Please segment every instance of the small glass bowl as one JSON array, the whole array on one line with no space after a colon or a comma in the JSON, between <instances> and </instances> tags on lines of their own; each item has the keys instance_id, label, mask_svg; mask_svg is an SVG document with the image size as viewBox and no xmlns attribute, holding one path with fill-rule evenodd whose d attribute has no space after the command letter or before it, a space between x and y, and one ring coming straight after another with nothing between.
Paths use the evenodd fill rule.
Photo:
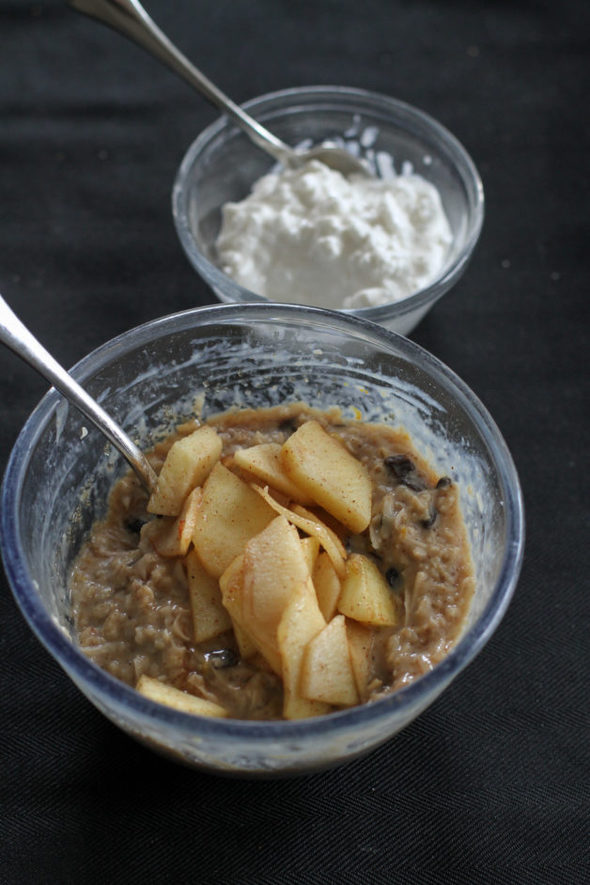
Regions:
<instances>
[{"instance_id":1,"label":"small glass bowl","mask_svg":"<svg viewBox=\"0 0 590 885\"><path fill-rule=\"evenodd\" d=\"M88 355L71 372L142 447L193 414L196 397L203 396L205 414L233 407L261 407L302 400L320 409L339 404L345 412L368 420L404 425L440 475L450 475L460 484L462 508L470 538L477 585L464 633L447 657L429 673L387 698L349 710L302 721L254 722L191 716L150 701L91 662L76 645L67 590L68 570L93 522L104 515L109 489L127 465L92 426L86 433L82 416L53 390L44 397L23 428L11 455L2 487L0 534L5 569L16 600L32 630L78 687L108 718L139 740L186 763L218 772L253 775L295 773L344 762L390 738L428 706L475 656L495 630L507 606L519 574L523 545L523 506L515 466L497 427L476 397L450 370L410 340L343 313L287 305L256 304L201 308L159 319L125 333Z\"/></svg>"},{"instance_id":2,"label":"small glass bowl","mask_svg":"<svg viewBox=\"0 0 590 885\"><path fill-rule=\"evenodd\" d=\"M469 155L452 134L432 118L415 108L392 98L356 89L326 86L291 89L269 94L249 101L244 106L248 112L288 144L295 146L307 139L315 144L335 138L348 143L366 140L360 153L370 160L380 151L392 155L397 174L409 166L438 188L453 235L453 243L446 262L437 279L427 287L399 301L379 306L343 311L377 323L402 334L408 334L440 297L452 287L463 274L480 234L484 215L484 198L481 180ZM173 215L179 239L190 262L222 301L240 303L269 301L235 282L217 266L215 244L221 223L221 208L226 202L242 200L249 194L253 184L277 164L224 116L200 134L188 150L177 173L172 195Z\"/></svg>"}]
</instances>

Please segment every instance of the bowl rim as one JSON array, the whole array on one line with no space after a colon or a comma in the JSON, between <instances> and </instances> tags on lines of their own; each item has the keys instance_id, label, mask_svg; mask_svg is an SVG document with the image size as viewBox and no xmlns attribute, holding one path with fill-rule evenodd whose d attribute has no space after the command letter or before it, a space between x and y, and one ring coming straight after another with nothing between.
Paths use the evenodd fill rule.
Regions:
<instances>
[{"instance_id":1,"label":"bowl rim","mask_svg":"<svg viewBox=\"0 0 590 885\"><path fill-rule=\"evenodd\" d=\"M408 314L426 305L432 305L455 284L464 272L481 234L485 213L485 201L483 183L473 160L461 142L440 122L420 108L386 94L353 87L328 85L312 85L278 90L255 97L243 103L242 107L254 116L260 108L262 122L266 105L284 101L318 100L321 95L332 96L336 99L355 100L371 106L381 106L424 127L435 135L453 159L455 167L468 191L467 181L475 195L470 228L462 249L439 277L427 286L398 301L375 306L338 310L337 312L380 322ZM187 149L175 176L171 198L173 219L177 234L186 257L221 299L217 289L233 290L240 295L236 297L224 294L233 303L272 303L269 299L247 289L236 282L206 257L198 247L192 234L185 199L185 185L197 156L225 130L237 134L241 131L227 116L222 115L199 134Z\"/></svg>"},{"instance_id":2,"label":"bowl rim","mask_svg":"<svg viewBox=\"0 0 590 885\"><path fill-rule=\"evenodd\" d=\"M430 671L392 694L370 703L325 715L299 721L217 719L180 712L149 700L90 661L65 633L43 604L26 567L26 555L18 532L20 495L25 478L28 459L63 398L52 388L46 393L29 417L16 440L7 465L0 494L0 544L5 570L14 597L26 621L41 643L76 683L83 682L115 708L130 709L136 721L156 722L178 730L179 734L212 738L229 737L272 741L286 739L319 737L386 719L393 709L421 710L420 699L426 705L480 652L502 619L518 581L524 550L524 506L518 474L507 446L491 415L472 391L451 369L423 348L403 336L358 318L319 308L270 303L198 307L160 317L126 331L93 350L72 368L71 373L80 382L99 371L106 363L125 353L128 345L138 346L166 334L217 322L244 322L250 314L253 320L280 321L281 315L294 316L304 314L374 337L384 346L395 345L408 358L418 358L423 369L450 387L483 436L497 466L506 512L506 548L496 584L484 609L443 660Z\"/></svg>"}]
</instances>

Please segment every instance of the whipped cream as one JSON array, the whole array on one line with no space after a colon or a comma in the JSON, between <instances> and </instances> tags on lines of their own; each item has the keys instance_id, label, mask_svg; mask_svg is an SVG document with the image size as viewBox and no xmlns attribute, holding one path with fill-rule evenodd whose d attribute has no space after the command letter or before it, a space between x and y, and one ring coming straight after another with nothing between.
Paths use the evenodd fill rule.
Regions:
<instances>
[{"instance_id":1,"label":"whipped cream","mask_svg":"<svg viewBox=\"0 0 590 885\"><path fill-rule=\"evenodd\" d=\"M437 277L445 262L453 238L437 188L407 167L398 175L394 172L386 178L346 177L318 161L311 161L302 167L270 173L256 182L250 195L240 202L225 204L222 211L222 225L216 244L220 268L240 285L273 301L304 304L336 309L347 309L378 305L400 300L429 284Z\"/></svg>"}]
</instances>

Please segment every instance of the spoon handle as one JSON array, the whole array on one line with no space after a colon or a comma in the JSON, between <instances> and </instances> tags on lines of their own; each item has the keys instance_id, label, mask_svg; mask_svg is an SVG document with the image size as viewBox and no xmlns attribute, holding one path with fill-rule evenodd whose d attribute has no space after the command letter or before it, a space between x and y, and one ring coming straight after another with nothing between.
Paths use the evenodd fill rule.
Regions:
<instances>
[{"instance_id":1,"label":"spoon handle","mask_svg":"<svg viewBox=\"0 0 590 885\"><path fill-rule=\"evenodd\" d=\"M115 30L126 36L156 57L200 92L211 102L231 117L241 128L245 130L254 143L281 162L294 151L244 111L227 96L186 58L163 33L147 13L138 0L68 0L69 5L75 9L110 26Z\"/></svg>"},{"instance_id":2,"label":"spoon handle","mask_svg":"<svg viewBox=\"0 0 590 885\"><path fill-rule=\"evenodd\" d=\"M154 491L157 480L156 475L142 452L122 429L49 353L18 318L0 294L0 341L41 374L94 424L120 452L133 469L148 492Z\"/></svg>"}]
</instances>

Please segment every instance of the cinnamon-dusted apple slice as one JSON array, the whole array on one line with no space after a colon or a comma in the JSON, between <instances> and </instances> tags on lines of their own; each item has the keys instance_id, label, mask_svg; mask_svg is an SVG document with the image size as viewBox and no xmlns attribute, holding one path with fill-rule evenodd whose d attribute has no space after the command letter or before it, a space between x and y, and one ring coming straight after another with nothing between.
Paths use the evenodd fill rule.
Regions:
<instances>
[{"instance_id":1,"label":"cinnamon-dusted apple slice","mask_svg":"<svg viewBox=\"0 0 590 885\"><path fill-rule=\"evenodd\" d=\"M201 486L220 457L222 446L221 439L212 427L202 426L189 435L176 441L169 450L158 477L156 489L152 494L147 505L148 512L160 515L177 516L181 511L184 502L189 492L197 486Z\"/></svg>"},{"instance_id":2,"label":"cinnamon-dusted apple slice","mask_svg":"<svg viewBox=\"0 0 590 885\"><path fill-rule=\"evenodd\" d=\"M304 504L309 503L313 500L307 495L288 477L283 468L280 457L281 449L281 443L265 443L238 450L233 455L233 463L240 468L284 495L289 499Z\"/></svg>"},{"instance_id":3,"label":"cinnamon-dusted apple slice","mask_svg":"<svg viewBox=\"0 0 590 885\"><path fill-rule=\"evenodd\" d=\"M288 521L309 535L318 539L321 547L328 553L336 571L339 575L343 576L345 572L345 565L346 551L342 543L335 533L324 524L314 515L299 505L295 505L292 509L283 506L273 498L267 488L262 488L253 484L252 488L278 513L284 515Z\"/></svg>"},{"instance_id":4,"label":"cinnamon-dusted apple slice","mask_svg":"<svg viewBox=\"0 0 590 885\"><path fill-rule=\"evenodd\" d=\"M361 702L367 701L369 697L369 685L375 676L372 657L373 639L373 630L353 620L346 619L346 626L351 664Z\"/></svg>"},{"instance_id":5,"label":"cinnamon-dusted apple slice","mask_svg":"<svg viewBox=\"0 0 590 885\"><path fill-rule=\"evenodd\" d=\"M327 704L305 698L301 695L300 688L301 663L306 646L325 626L325 621L319 609L311 581L309 580L295 589L283 613L277 629L277 639L281 657L284 692L283 715L285 719L299 719L324 714L331 708Z\"/></svg>"},{"instance_id":6,"label":"cinnamon-dusted apple slice","mask_svg":"<svg viewBox=\"0 0 590 885\"><path fill-rule=\"evenodd\" d=\"M318 513L299 504L293 503L292 510L295 515L318 527L324 535L329 536L340 557L346 560L347 554L346 549L342 540L339 535Z\"/></svg>"},{"instance_id":7,"label":"cinnamon-dusted apple slice","mask_svg":"<svg viewBox=\"0 0 590 885\"><path fill-rule=\"evenodd\" d=\"M311 420L301 425L281 447L281 464L290 479L316 502L353 532L359 533L367 529L371 516L372 488L368 470L345 447L341 441L327 432L317 421Z\"/></svg>"},{"instance_id":8,"label":"cinnamon-dusted apple slice","mask_svg":"<svg viewBox=\"0 0 590 885\"><path fill-rule=\"evenodd\" d=\"M219 580L223 604L230 615L235 636L241 656L245 661L260 656L278 676L282 676L282 666L279 652L276 647L261 639L255 642L251 635L244 625L243 610L244 555L240 554L229 566Z\"/></svg>"},{"instance_id":9,"label":"cinnamon-dusted apple slice","mask_svg":"<svg viewBox=\"0 0 590 885\"><path fill-rule=\"evenodd\" d=\"M318 555L312 574L312 577L320 610L326 621L330 621L337 611L338 600L341 592L341 582L337 574L327 553L323 552Z\"/></svg>"},{"instance_id":10,"label":"cinnamon-dusted apple slice","mask_svg":"<svg viewBox=\"0 0 590 885\"><path fill-rule=\"evenodd\" d=\"M363 554L350 554L346 564L346 571L338 604L338 610L349 618L373 626L397 626L399 622L399 610L397 601L386 579L372 560Z\"/></svg>"},{"instance_id":11,"label":"cinnamon-dusted apple slice","mask_svg":"<svg viewBox=\"0 0 590 885\"><path fill-rule=\"evenodd\" d=\"M219 578L235 557L242 553L247 542L265 528L275 516L274 512L253 490L250 486L218 462L212 470L203 487L203 496L193 535L193 543L206 570L213 576Z\"/></svg>"},{"instance_id":12,"label":"cinnamon-dusted apple slice","mask_svg":"<svg viewBox=\"0 0 590 885\"><path fill-rule=\"evenodd\" d=\"M223 605L221 593L217 579L212 577L203 567L196 551L192 550L184 559L187 576L193 624L194 640L198 643L215 637L231 628L232 622L229 613Z\"/></svg>"},{"instance_id":13,"label":"cinnamon-dusted apple slice","mask_svg":"<svg viewBox=\"0 0 590 885\"><path fill-rule=\"evenodd\" d=\"M301 666L300 689L303 696L311 700L315 700L338 706L350 706L360 703L351 663L344 615L336 615L323 630L310 640L304 652Z\"/></svg>"},{"instance_id":14,"label":"cinnamon-dusted apple slice","mask_svg":"<svg viewBox=\"0 0 590 885\"><path fill-rule=\"evenodd\" d=\"M309 570L297 531L283 515L274 518L264 530L249 540L244 549L243 578L243 603L242 608L244 625L256 642L260 639L278 648L276 634L279 621L294 589L309 579Z\"/></svg>"},{"instance_id":15,"label":"cinnamon-dusted apple slice","mask_svg":"<svg viewBox=\"0 0 590 885\"><path fill-rule=\"evenodd\" d=\"M312 575L319 553L320 545L318 538L310 536L300 539L300 541L309 572L310 575Z\"/></svg>"},{"instance_id":16,"label":"cinnamon-dusted apple slice","mask_svg":"<svg viewBox=\"0 0 590 885\"><path fill-rule=\"evenodd\" d=\"M152 700L183 712L199 715L215 717L227 717L228 713L223 707L213 702L188 693L150 677L142 674L136 686L137 691Z\"/></svg>"},{"instance_id":17,"label":"cinnamon-dusted apple slice","mask_svg":"<svg viewBox=\"0 0 590 885\"><path fill-rule=\"evenodd\" d=\"M186 555L190 546L195 525L202 498L202 489L198 487L190 492L184 503L180 515L175 519L165 517L152 520L145 525L142 530L142 539L147 537L158 554L164 557L174 557Z\"/></svg>"},{"instance_id":18,"label":"cinnamon-dusted apple slice","mask_svg":"<svg viewBox=\"0 0 590 885\"><path fill-rule=\"evenodd\" d=\"M234 616L233 611L238 611L236 607L239 605L239 611L241 611L241 593L243 578L243 563L244 559L243 553L235 557L222 574L219 579L219 585L223 603L229 611L233 619ZM241 619L238 613L238 619Z\"/></svg>"},{"instance_id":19,"label":"cinnamon-dusted apple slice","mask_svg":"<svg viewBox=\"0 0 590 885\"><path fill-rule=\"evenodd\" d=\"M243 565L244 557L241 553L231 563L219 579L219 585L223 604L231 619L234 633L241 657L245 660L252 658L259 650L243 625L242 605L243 585ZM276 673L281 674L280 661L276 660Z\"/></svg>"}]
</instances>

